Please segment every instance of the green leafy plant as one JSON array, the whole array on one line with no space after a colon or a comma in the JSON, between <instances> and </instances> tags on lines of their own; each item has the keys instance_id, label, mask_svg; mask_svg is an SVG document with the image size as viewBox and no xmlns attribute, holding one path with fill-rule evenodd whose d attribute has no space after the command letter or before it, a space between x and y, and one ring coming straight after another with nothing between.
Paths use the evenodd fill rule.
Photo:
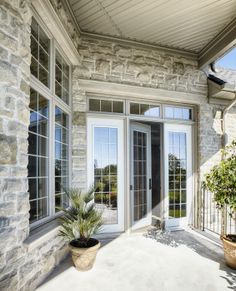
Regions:
<instances>
[{"instance_id":1,"label":"green leafy plant","mask_svg":"<svg viewBox=\"0 0 236 291\"><path fill-rule=\"evenodd\" d=\"M74 188L64 190L70 202L70 206L67 208L57 208L65 213L60 219L61 223L61 229L58 234L63 237L70 242L75 240L79 240L82 244L86 245L89 240L93 234L97 233L100 229L102 225L102 213L95 208L95 204L93 201L94 197L94 189L92 186L87 192L83 193L80 189Z\"/></svg>"},{"instance_id":2,"label":"green leafy plant","mask_svg":"<svg viewBox=\"0 0 236 291\"><path fill-rule=\"evenodd\" d=\"M213 167L207 175L203 186L208 190L214 195L214 200L217 204L217 208L222 209L227 206L231 218L236 211L236 141L233 141L230 145L225 147L222 151L223 160L217 165Z\"/></svg>"}]
</instances>

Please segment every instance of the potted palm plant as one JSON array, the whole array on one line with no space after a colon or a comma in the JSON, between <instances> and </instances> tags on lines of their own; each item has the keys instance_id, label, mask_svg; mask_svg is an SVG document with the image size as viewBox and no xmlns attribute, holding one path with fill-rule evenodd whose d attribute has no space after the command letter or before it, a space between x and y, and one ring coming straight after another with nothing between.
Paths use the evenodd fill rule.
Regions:
<instances>
[{"instance_id":1,"label":"potted palm plant","mask_svg":"<svg viewBox=\"0 0 236 291\"><path fill-rule=\"evenodd\" d=\"M80 189L74 188L65 191L70 203L68 208L58 208L65 213L60 219L61 223L61 228L59 232L59 235L65 238L69 243L69 247L71 251L72 255L72 259L75 266L77 270L82 271L88 270L92 268L96 257L97 252L100 246L100 242L96 239L91 237L100 230L102 223L102 213L95 208L95 203L93 202L94 196L93 198L94 189L90 188L86 193L82 193Z\"/></svg>"},{"instance_id":2,"label":"potted palm plant","mask_svg":"<svg viewBox=\"0 0 236 291\"><path fill-rule=\"evenodd\" d=\"M225 226L225 216L226 210L232 218L236 219L236 160L236 141L233 141L230 145L226 146L224 150L222 150L222 156L223 158L219 164L213 167L207 175L204 183L204 187L211 192L214 196L214 201L216 202L217 208L221 210L222 216L222 221L223 225L221 238L223 242L226 264L232 268L236 269L236 234L226 234L224 224Z\"/></svg>"}]
</instances>

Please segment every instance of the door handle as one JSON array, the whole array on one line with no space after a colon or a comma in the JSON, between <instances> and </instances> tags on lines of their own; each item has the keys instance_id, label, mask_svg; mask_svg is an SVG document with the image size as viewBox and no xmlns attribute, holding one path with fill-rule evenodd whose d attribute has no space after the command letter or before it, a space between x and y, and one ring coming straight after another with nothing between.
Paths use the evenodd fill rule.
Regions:
<instances>
[{"instance_id":1,"label":"door handle","mask_svg":"<svg viewBox=\"0 0 236 291\"><path fill-rule=\"evenodd\" d=\"M149 190L153 189L152 188L152 179L150 177L149 182Z\"/></svg>"}]
</instances>

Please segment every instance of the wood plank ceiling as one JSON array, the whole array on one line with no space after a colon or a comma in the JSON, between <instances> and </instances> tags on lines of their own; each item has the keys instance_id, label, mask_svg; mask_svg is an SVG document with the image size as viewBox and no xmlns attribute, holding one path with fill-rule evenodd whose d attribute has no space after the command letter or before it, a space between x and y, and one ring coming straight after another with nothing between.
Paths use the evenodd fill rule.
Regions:
<instances>
[{"instance_id":1,"label":"wood plank ceiling","mask_svg":"<svg viewBox=\"0 0 236 291\"><path fill-rule=\"evenodd\" d=\"M115 37L124 39L135 40L140 42L178 49L194 53L198 53L229 23L236 17L236 0L67 0L73 13L79 27L82 32Z\"/></svg>"}]
</instances>

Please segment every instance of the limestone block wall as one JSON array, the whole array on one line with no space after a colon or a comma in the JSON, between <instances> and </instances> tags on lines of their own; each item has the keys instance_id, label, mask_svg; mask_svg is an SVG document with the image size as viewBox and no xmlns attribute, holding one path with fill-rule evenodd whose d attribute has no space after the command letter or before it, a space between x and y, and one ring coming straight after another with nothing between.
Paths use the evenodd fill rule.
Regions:
<instances>
[{"instance_id":1,"label":"limestone block wall","mask_svg":"<svg viewBox=\"0 0 236 291\"><path fill-rule=\"evenodd\" d=\"M87 186L87 140L86 129L87 131L86 124L86 105L87 107L86 98L86 93L80 88L79 81L79 76L80 70L79 66L73 67L72 80L72 91L73 105L72 128L72 186L80 188L83 190L85 190Z\"/></svg>"},{"instance_id":2,"label":"limestone block wall","mask_svg":"<svg viewBox=\"0 0 236 291\"><path fill-rule=\"evenodd\" d=\"M31 1L27 0L2 0L0 3L0 291L7 290L11 291L24 290L33 290L67 253L67 248L61 238L59 238L56 232L45 237L41 237L32 243L31 239L29 223L29 204L28 181L27 177L28 173L27 167L28 163L28 127L30 119L29 109L30 69L31 56L30 47Z\"/></svg>"},{"instance_id":3,"label":"limestone block wall","mask_svg":"<svg viewBox=\"0 0 236 291\"><path fill-rule=\"evenodd\" d=\"M79 47L79 51L82 57L82 61L79 73L81 78L126 84L164 89L173 91L197 93L207 96L207 89L206 76L204 72L197 69L197 62L189 58L183 57L179 55L151 48L144 48L133 45L126 45L115 42L98 40L94 39L82 38L81 43Z\"/></svg>"},{"instance_id":4,"label":"limestone block wall","mask_svg":"<svg viewBox=\"0 0 236 291\"><path fill-rule=\"evenodd\" d=\"M57 231L40 236L32 243L29 239L31 238L29 224L29 200L27 174L28 159L27 155L28 145L29 105L30 65L31 60L30 45L31 0L1 0L0 5L0 290L33 290L55 266L67 252L67 248L61 238L57 237ZM142 48L133 44L121 44L117 42L83 38L78 38L71 21L68 25L68 17L59 0L50 0L72 38L82 57L80 65L73 68L72 83L73 114L72 119L72 185L85 189L87 182L87 147L86 124L87 93L80 86L80 79L97 80L103 82L108 82L168 90L173 93L177 92L194 93L199 101L197 122L198 152L198 170L200 178L220 158L219 151L221 144L221 134L220 121L214 118L214 111L222 106L208 104L206 74L197 68L197 62L189 58L174 54L169 52L159 51L153 48ZM236 137L235 117L236 109L231 109L227 119L229 139ZM181 98L175 101L181 102Z\"/></svg>"}]
</instances>

